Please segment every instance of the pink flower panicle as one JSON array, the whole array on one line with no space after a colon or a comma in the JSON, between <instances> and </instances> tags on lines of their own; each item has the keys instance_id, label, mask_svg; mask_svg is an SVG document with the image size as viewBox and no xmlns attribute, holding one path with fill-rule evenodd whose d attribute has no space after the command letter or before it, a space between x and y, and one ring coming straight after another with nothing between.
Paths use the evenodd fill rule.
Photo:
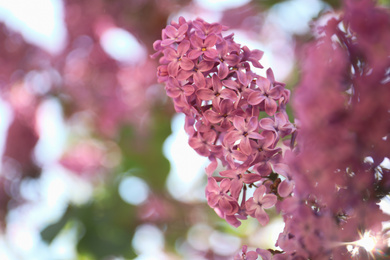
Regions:
<instances>
[{"instance_id":1,"label":"pink flower panicle","mask_svg":"<svg viewBox=\"0 0 390 260\"><path fill-rule=\"evenodd\" d=\"M186 114L186 131L189 135L189 145L201 155L209 158L211 162L207 168L208 182L206 189L208 204L227 222L236 227L242 223L238 219L245 219L248 215L258 219L261 225L267 225L269 218L265 210L274 206L279 198L289 196L292 190L283 189L283 197L278 194L277 185L287 177L275 172L274 166L282 164L282 140L287 140L296 129L289 120L285 108L290 96L290 92L283 83L277 82L271 69L266 72L267 78L254 73L253 68L264 68L260 63L263 52L259 50L251 50L246 46L242 46L234 41L234 34L223 36L227 28L217 23L210 24L199 18L193 21L187 21L181 16L178 23L173 22L162 31L162 39L154 43L155 53L152 57L164 54L159 60L160 64L158 68L158 81L163 82L168 96L172 98L176 111ZM256 189L254 197L246 198L246 192L248 188ZM213 176L219 162L226 169Z\"/></svg>"},{"instance_id":2,"label":"pink flower panicle","mask_svg":"<svg viewBox=\"0 0 390 260\"><path fill-rule=\"evenodd\" d=\"M390 154L390 101L390 12L375 5L374 1L369 0L345 1L344 14L339 18L331 18L325 27L321 28L322 33L318 39L309 45L303 62L302 79L295 92L293 105L300 122L298 141L299 153L287 160L291 169L286 180L291 180L295 183L293 195L279 204L285 223L284 231L279 237L277 245L285 251L284 255L305 259L388 259L390 251L388 245L389 231L382 229L382 222L390 219L382 210L378 204L383 197L390 194L389 170L382 163ZM365 234L375 237L375 245L366 251L350 242L361 240ZM284 173L283 167L276 170Z\"/></svg>"}]
</instances>

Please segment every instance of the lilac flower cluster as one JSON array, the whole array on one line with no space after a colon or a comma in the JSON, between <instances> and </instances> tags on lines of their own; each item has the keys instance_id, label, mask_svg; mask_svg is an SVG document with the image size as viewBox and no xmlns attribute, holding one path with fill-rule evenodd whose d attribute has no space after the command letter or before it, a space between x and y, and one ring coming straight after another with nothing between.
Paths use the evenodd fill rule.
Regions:
<instances>
[{"instance_id":1,"label":"lilac flower cluster","mask_svg":"<svg viewBox=\"0 0 390 260\"><path fill-rule=\"evenodd\" d=\"M389 221L390 217L381 210L378 204L382 198L390 194L390 170L381 163L390 156L390 16L389 11L376 6L372 0L346 1L343 16L330 19L325 27L320 28L321 37L308 46L303 64L302 79L295 92L293 106L300 121L298 141L299 154L289 157L290 174L295 183L293 196L279 204L285 223L285 227L276 244L285 251L284 255L312 259L369 259L370 254L380 259L389 257L388 240L390 233L383 230L382 221ZM353 241L359 241L364 237L371 237L372 245L366 251L362 246L358 246Z\"/></svg>"},{"instance_id":2,"label":"lilac flower cluster","mask_svg":"<svg viewBox=\"0 0 390 260\"><path fill-rule=\"evenodd\" d=\"M293 184L283 170L287 167L282 163L283 147L288 149L289 139L295 131L294 125L290 122L285 109L290 97L290 91L286 89L284 84L276 81L271 68L266 71L267 78L254 73L254 68L262 69L260 62L263 52L250 49L235 42L232 34L223 37L222 33L228 29L217 23L210 24L199 18L193 21L187 21L181 16L178 23L173 22L162 31L162 38L154 43L155 54L151 57L162 55L158 69L158 80L165 83L166 94L173 99L175 110L186 115L185 130L190 135L189 144L197 153L210 159L211 163L206 169L208 180L206 191L208 203L227 222L236 227L241 224L240 219L246 219L248 215L257 219L262 226L269 222L269 217L265 210L274 206L280 198L289 196L292 191ZM219 163L226 169L213 175ZM254 188L253 197L247 198L248 188Z\"/></svg>"}]
</instances>

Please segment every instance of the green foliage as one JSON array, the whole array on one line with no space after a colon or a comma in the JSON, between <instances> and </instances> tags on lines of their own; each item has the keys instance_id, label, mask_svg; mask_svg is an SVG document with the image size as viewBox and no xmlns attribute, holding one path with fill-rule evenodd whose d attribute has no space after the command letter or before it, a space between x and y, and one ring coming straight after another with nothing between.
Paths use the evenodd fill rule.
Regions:
<instances>
[{"instance_id":1,"label":"green foliage","mask_svg":"<svg viewBox=\"0 0 390 260\"><path fill-rule=\"evenodd\" d=\"M277 4L289 1L290 0L254 0L253 2L260 5L261 6L266 8L270 8ZM342 2L343 1L337 0L322 0L322 2L326 3L333 7L334 8L338 8L341 6ZM388 2L388 0L382 0L383 3L383 1Z\"/></svg>"},{"instance_id":2,"label":"green foliage","mask_svg":"<svg viewBox=\"0 0 390 260\"><path fill-rule=\"evenodd\" d=\"M116 255L121 255L127 258L133 258L135 254L131 246L131 240L137 225L135 214L135 208L125 203L119 196L117 190L119 182L112 179L106 185L107 192L100 199L96 199L86 204L79 206L69 205L65 213L59 221L45 228L41 233L42 238L47 242L52 242L57 235L66 227L68 223L77 221L81 226L79 233L80 238L78 242L77 248L80 253L85 256L89 256L93 259L102 259L109 256Z\"/></svg>"},{"instance_id":3,"label":"green foliage","mask_svg":"<svg viewBox=\"0 0 390 260\"><path fill-rule=\"evenodd\" d=\"M390 0L380 0L377 2L381 5L386 6L390 6Z\"/></svg>"},{"instance_id":4,"label":"green foliage","mask_svg":"<svg viewBox=\"0 0 390 260\"><path fill-rule=\"evenodd\" d=\"M133 128L126 126L121 129L120 136L117 142L121 149L122 163L115 169L104 177L104 181L95 188L95 194L90 202L79 206L69 205L62 217L57 222L50 225L41 231L41 236L44 241L50 243L63 231L73 223L81 223L78 231L79 239L77 243L77 249L81 259L103 259L110 256L122 256L129 260L136 256L131 243L136 228L141 222L137 219L136 208L124 202L119 195L118 187L123 177L128 174L137 175L148 183L155 192L163 192L165 188L165 181L169 171L169 161L162 155L162 146L165 140L170 133L170 114L161 109L155 109L154 119L147 135L140 137L139 133L135 133ZM177 233L173 240L177 238Z\"/></svg>"},{"instance_id":5,"label":"green foliage","mask_svg":"<svg viewBox=\"0 0 390 260\"><path fill-rule=\"evenodd\" d=\"M271 8L273 5L287 1L285 0L254 0L254 3L261 5L262 7Z\"/></svg>"},{"instance_id":6,"label":"green foliage","mask_svg":"<svg viewBox=\"0 0 390 260\"><path fill-rule=\"evenodd\" d=\"M147 136L143 136L140 138L130 127L124 127L121 131L120 137L117 143L118 143L122 151L123 160L122 167L124 170L133 169L137 169L137 175L145 180L151 186L153 190L160 190L164 189L164 184L170 168L169 161L162 155L162 147L165 140L171 132L170 127L170 115L166 114L163 109L156 109L154 115L154 120L150 123L152 124L148 130Z\"/></svg>"}]
</instances>

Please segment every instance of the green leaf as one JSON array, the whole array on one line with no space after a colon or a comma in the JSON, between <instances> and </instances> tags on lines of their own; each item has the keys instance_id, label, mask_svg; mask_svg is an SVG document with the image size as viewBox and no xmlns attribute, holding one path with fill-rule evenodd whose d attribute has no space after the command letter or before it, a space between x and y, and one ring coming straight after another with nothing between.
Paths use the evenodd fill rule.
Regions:
<instances>
[{"instance_id":1,"label":"green leaf","mask_svg":"<svg viewBox=\"0 0 390 260\"><path fill-rule=\"evenodd\" d=\"M68 207L68 209L59 221L55 223L48 226L44 229L40 233L43 240L49 243L51 243L54 239L57 236L67 223L69 219L69 213L68 215L69 209Z\"/></svg>"},{"instance_id":2,"label":"green leaf","mask_svg":"<svg viewBox=\"0 0 390 260\"><path fill-rule=\"evenodd\" d=\"M171 116L161 109L156 109L153 114L153 118L151 127L148 130L147 136L140 137L129 127L124 127L121 132L118 142L122 151L122 163L123 171L128 171L132 169L136 169L135 174L142 178L150 185L153 190L161 191L164 190L164 185L170 169L169 161L164 156L162 150L163 144L168 136L171 134L170 124L171 120Z\"/></svg>"}]
</instances>

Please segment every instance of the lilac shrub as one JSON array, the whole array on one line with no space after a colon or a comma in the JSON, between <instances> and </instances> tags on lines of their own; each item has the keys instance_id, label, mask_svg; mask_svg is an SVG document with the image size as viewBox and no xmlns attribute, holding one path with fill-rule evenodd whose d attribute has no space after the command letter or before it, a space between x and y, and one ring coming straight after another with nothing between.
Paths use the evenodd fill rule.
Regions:
<instances>
[{"instance_id":1,"label":"lilac shrub","mask_svg":"<svg viewBox=\"0 0 390 260\"><path fill-rule=\"evenodd\" d=\"M240 219L246 219L248 215L258 219L263 226L270 220L265 209L273 207L277 201L278 195L277 185L284 176L280 176L274 169L276 164L281 168L284 146L282 140L287 142L296 128L289 120L285 108L290 96L290 91L285 88L285 84L275 81L271 68L266 71L267 78L254 73L253 68L264 69L259 61L264 53L259 50L252 50L235 42L232 34L223 37L222 33L228 29L217 23L210 24L200 19L187 22L182 16L177 23L173 22L162 31L162 39L155 42L154 47L157 52L151 56L156 57L161 54L158 76L159 82L164 82L167 95L172 98L176 111L186 114L185 128L189 136L189 144L197 153L210 159L211 163L207 168L208 182L206 189L207 202L218 215L237 228L241 224ZM247 198L246 193L248 189L254 189L254 197ZM219 162L225 169L214 174ZM288 190L283 190L282 195L289 196Z\"/></svg>"},{"instance_id":2,"label":"lilac shrub","mask_svg":"<svg viewBox=\"0 0 390 260\"><path fill-rule=\"evenodd\" d=\"M162 54L158 71L159 82L164 82L167 95L172 98L176 111L186 114L185 128L189 136L189 145L201 155L208 157L211 163L206 169L208 180L206 195L208 203L220 217L236 227L249 216L255 218L264 227L270 220L266 210L275 206L285 222L285 226L276 243L280 250L259 249L247 252L246 245L234 259L296 259L361 259L387 257L389 232L383 228L382 222L390 220L377 204L390 193L390 171L382 163L390 154L390 16L387 9L376 7L374 2L369 0L345 1L344 13L329 20L325 26L318 28L318 38L308 46L302 64L302 79L296 90L293 104L299 127L291 123L286 112L286 106L290 98L290 92L283 83L277 82L271 69L266 70L266 77L258 76L253 68L264 69L259 61L264 53L258 50L252 50L235 42L232 34L225 36L221 35L227 29L218 23L210 24L200 19L188 21L181 17L178 23L173 22L162 31L162 39L155 42L155 58ZM248 197L247 189L254 189L253 196ZM219 163L225 170L215 172Z\"/></svg>"}]
</instances>

